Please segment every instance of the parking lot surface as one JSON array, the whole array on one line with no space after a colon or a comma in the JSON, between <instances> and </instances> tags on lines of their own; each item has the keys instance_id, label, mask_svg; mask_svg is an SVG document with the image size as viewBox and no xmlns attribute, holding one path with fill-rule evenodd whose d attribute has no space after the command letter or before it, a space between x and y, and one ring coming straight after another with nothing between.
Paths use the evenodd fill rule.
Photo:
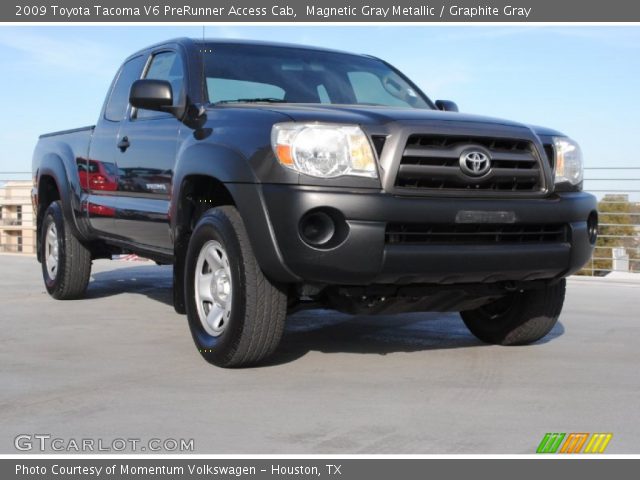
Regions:
<instances>
[{"instance_id":1,"label":"parking lot surface","mask_svg":"<svg viewBox=\"0 0 640 480\"><path fill-rule=\"evenodd\" d=\"M171 269L150 262L96 261L86 299L56 302L46 294L35 258L4 254L0 260L0 454L15 454L14 439L19 434L47 434L64 439L142 439L193 439L194 453L327 453L409 454L414 453L533 453L545 432L613 432L607 453L640 453L640 281L632 278L610 279L571 278L562 318L551 334L537 344L524 347L487 346L472 337L457 314L431 313L373 317L354 317L326 311L301 312L290 317L281 347L269 365L254 369L224 370L205 363L193 345L185 317L175 313L171 304Z\"/></svg>"}]
</instances>

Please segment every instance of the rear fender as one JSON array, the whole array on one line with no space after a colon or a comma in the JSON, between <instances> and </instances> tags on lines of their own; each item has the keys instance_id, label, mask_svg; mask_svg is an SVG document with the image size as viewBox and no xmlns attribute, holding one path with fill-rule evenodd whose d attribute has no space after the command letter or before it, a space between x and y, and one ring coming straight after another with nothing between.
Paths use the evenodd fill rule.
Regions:
<instances>
[{"instance_id":1,"label":"rear fender","mask_svg":"<svg viewBox=\"0 0 640 480\"><path fill-rule=\"evenodd\" d=\"M41 181L42 177L47 176L51 177L55 183L61 201L63 214L67 223L76 237L81 240L89 240L89 231L86 219L82 212L82 202L81 198L82 192L76 168L75 158L68 147L66 149L70 157L66 161L57 153L48 153L43 156L40 161L40 165L36 173L36 177L38 196L38 227L40 226L43 215L47 205L41 205L40 192ZM69 163L73 167L69 169Z\"/></svg>"}]
</instances>

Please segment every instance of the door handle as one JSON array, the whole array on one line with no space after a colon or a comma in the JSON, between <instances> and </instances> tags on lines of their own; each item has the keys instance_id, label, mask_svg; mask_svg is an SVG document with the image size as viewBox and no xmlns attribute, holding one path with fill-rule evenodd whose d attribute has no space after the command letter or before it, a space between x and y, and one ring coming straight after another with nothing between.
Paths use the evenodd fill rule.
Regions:
<instances>
[{"instance_id":1,"label":"door handle","mask_svg":"<svg viewBox=\"0 0 640 480\"><path fill-rule=\"evenodd\" d=\"M129 148L130 144L129 140L127 136L124 136L117 145L117 147L122 151L120 152L124 152Z\"/></svg>"}]
</instances>

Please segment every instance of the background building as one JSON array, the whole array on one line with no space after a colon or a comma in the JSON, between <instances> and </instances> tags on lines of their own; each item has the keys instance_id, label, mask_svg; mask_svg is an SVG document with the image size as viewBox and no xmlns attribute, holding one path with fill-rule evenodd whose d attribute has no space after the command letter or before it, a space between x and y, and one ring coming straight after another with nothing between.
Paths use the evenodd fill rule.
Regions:
<instances>
[{"instance_id":1,"label":"background building","mask_svg":"<svg viewBox=\"0 0 640 480\"><path fill-rule=\"evenodd\" d=\"M0 186L0 252L20 253L35 254L35 222L30 195L32 185L30 181L9 181Z\"/></svg>"}]
</instances>

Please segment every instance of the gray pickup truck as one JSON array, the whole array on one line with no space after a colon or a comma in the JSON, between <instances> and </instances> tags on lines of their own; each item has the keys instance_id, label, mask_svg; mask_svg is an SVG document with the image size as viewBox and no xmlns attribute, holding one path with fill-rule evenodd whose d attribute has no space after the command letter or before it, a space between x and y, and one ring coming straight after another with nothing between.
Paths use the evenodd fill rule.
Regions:
<instances>
[{"instance_id":1,"label":"gray pickup truck","mask_svg":"<svg viewBox=\"0 0 640 480\"><path fill-rule=\"evenodd\" d=\"M56 299L78 298L88 286L92 260L130 251L173 267L175 311L186 314L197 349L208 362L225 367L255 365L273 353L281 338L287 313L304 308L331 308L355 314L443 311L458 311L471 332L485 342L507 345L536 342L552 329L563 307L566 277L580 269L591 256L597 236L596 198L582 191L582 159L579 145L558 131L508 121L458 113L453 101L432 101L401 72L378 58L316 48L255 42L176 39L146 48L128 57L114 78L96 126L42 135L33 156L33 201L37 217L38 258L48 292Z\"/></svg>"}]
</instances>

